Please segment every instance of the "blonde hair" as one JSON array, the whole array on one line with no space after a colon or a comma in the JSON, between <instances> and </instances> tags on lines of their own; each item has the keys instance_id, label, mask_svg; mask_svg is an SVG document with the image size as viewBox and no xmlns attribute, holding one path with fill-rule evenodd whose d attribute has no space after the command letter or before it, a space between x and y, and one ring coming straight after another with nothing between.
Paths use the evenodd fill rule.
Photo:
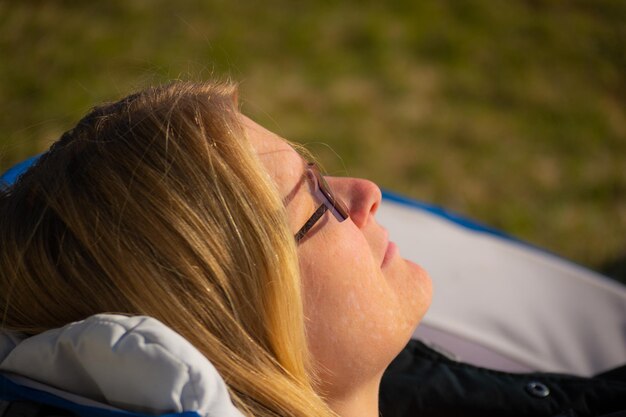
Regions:
<instances>
[{"instance_id":1,"label":"blonde hair","mask_svg":"<svg viewBox=\"0 0 626 417\"><path fill-rule=\"evenodd\" d=\"M97 107L61 138L14 186L2 192L0 207L0 301L3 328L31 335L103 312L154 316L181 334L210 359L226 381L235 405L245 414L257 416L330 416L335 415L315 392L306 345L297 256L280 197L245 138L234 100L234 85L177 83L137 93L116 103Z\"/></svg>"}]
</instances>

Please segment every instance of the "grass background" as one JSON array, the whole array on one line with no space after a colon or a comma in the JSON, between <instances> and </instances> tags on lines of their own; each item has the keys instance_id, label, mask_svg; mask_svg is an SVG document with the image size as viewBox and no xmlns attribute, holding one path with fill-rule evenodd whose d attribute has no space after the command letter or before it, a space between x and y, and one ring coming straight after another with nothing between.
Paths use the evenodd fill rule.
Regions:
<instances>
[{"instance_id":1,"label":"grass background","mask_svg":"<svg viewBox=\"0 0 626 417\"><path fill-rule=\"evenodd\" d=\"M369 177L387 189L449 208L626 282L626 2L618 0L513 0L505 2L462 0L373 2L197 0L19 1L0 0L0 170L46 148L96 103L118 99L136 89L177 78L229 77L241 82L242 110L283 137L309 144L331 174Z\"/></svg>"}]
</instances>

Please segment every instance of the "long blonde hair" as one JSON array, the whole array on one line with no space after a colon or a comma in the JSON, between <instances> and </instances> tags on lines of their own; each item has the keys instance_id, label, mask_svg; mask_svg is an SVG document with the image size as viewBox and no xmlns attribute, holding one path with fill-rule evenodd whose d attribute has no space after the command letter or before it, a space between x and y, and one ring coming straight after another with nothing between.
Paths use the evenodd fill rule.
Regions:
<instances>
[{"instance_id":1,"label":"long blonde hair","mask_svg":"<svg viewBox=\"0 0 626 417\"><path fill-rule=\"evenodd\" d=\"M149 89L115 103L97 107L61 138L14 186L2 192L0 206L0 301L2 328L31 335L103 312L154 316L181 334L210 359L227 382L235 405L250 416L329 416L334 415L315 391L306 345L297 256L280 197L251 148L240 125L234 100L234 85L177 83L167 86Z\"/></svg>"}]
</instances>

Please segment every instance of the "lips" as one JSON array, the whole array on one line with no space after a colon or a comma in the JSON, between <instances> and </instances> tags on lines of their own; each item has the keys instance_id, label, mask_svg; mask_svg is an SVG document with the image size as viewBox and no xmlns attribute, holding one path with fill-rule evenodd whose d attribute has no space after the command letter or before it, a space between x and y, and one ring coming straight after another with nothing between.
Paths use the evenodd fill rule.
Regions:
<instances>
[{"instance_id":1,"label":"lips","mask_svg":"<svg viewBox=\"0 0 626 417\"><path fill-rule=\"evenodd\" d=\"M395 255L398 251L397 245L393 242L388 239L388 231L384 228L384 244L383 246L385 249L381 265L381 268L385 267Z\"/></svg>"},{"instance_id":2,"label":"lips","mask_svg":"<svg viewBox=\"0 0 626 417\"><path fill-rule=\"evenodd\" d=\"M387 247L383 261L382 266L383 267L390 262L391 259L397 254L398 250L397 245L393 242L390 241Z\"/></svg>"}]
</instances>

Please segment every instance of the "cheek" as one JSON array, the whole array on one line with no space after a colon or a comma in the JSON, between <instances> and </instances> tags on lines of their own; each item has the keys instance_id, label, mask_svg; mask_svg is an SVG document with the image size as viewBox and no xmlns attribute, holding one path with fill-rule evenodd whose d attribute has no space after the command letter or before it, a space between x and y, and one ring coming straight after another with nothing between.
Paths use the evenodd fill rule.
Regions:
<instances>
[{"instance_id":1,"label":"cheek","mask_svg":"<svg viewBox=\"0 0 626 417\"><path fill-rule=\"evenodd\" d=\"M314 263L302 262L303 280L303 287L306 311L310 327L316 329L323 322L322 329L334 329L333 333L349 336L357 333L361 329L373 326L379 320L373 320L373 316L384 311L384 301L387 295L377 279L375 272L368 267L366 257L360 256L347 262L342 258L342 254L337 254L323 263Z\"/></svg>"},{"instance_id":2,"label":"cheek","mask_svg":"<svg viewBox=\"0 0 626 417\"><path fill-rule=\"evenodd\" d=\"M432 283L430 277L426 271L416 264L399 257L395 261L393 267L385 273L386 281L392 289L393 293L397 294L397 301L399 308L403 311L404 325L410 327L411 333L425 314L432 300Z\"/></svg>"},{"instance_id":3,"label":"cheek","mask_svg":"<svg viewBox=\"0 0 626 417\"><path fill-rule=\"evenodd\" d=\"M372 257L367 244L356 235L354 239L335 240L327 239L333 244L304 245L300 249L300 261L302 273L305 311L309 344L314 359L324 374L321 379L331 385L338 386L354 384L357 380L374 376L382 372L407 341L420 316L418 311L420 303L415 284L406 283L406 270L398 268L391 273L384 275ZM398 257L397 262L405 262Z\"/></svg>"}]
</instances>

